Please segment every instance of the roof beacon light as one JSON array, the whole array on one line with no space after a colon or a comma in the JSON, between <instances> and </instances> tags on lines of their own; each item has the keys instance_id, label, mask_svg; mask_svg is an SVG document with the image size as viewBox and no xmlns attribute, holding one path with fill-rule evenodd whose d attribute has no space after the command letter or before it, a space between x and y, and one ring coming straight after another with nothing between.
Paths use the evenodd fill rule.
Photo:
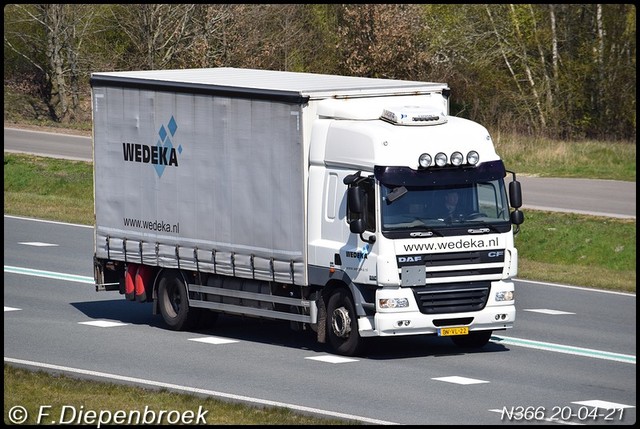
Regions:
<instances>
[{"instance_id":1,"label":"roof beacon light","mask_svg":"<svg viewBox=\"0 0 640 429\"><path fill-rule=\"evenodd\" d=\"M398 106L384 109L380 118L396 125L437 125L447 123L447 118L445 113L436 110L432 107L422 106Z\"/></svg>"}]
</instances>

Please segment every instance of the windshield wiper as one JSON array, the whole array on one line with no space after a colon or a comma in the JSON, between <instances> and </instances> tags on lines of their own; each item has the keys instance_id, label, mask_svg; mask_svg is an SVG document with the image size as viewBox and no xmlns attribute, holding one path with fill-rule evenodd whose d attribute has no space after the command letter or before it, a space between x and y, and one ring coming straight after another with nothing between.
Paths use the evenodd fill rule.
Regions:
<instances>
[{"instance_id":1,"label":"windshield wiper","mask_svg":"<svg viewBox=\"0 0 640 429\"><path fill-rule=\"evenodd\" d=\"M392 224L386 225L386 230L392 232L408 232L411 236L420 237L427 237L435 235L440 236L444 236L438 230L428 226L422 219L417 217L408 222L403 222Z\"/></svg>"},{"instance_id":2,"label":"windshield wiper","mask_svg":"<svg viewBox=\"0 0 640 429\"><path fill-rule=\"evenodd\" d=\"M410 236L415 237L429 237L435 235L442 237L444 235L436 229L427 226L422 220L417 218L413 223L417 221L421 222L423 225L413 225L403 228L404 231L410 232Z\"/></svg>"},{"instance_id":3,"label":"windshield wiper","mask_svg":"<svg viewBox=\"0 0 640 429\"><path fill-rule=\"evenodd\" d=\"M466 231L470 234L486 234L492 232L498 233L500 232L496 227L491 224L482 222L477 222L483 224L483 226L476 228L470 228Z\"/></svg>"},{"instance_id":4,"label":"windshield wiper","mask_svg":"<svg viewBox=\"0 0 640 429\"><path fill-rule=\"evenodd\" d=\"M408 233L412 237L430 237L435 235L443 238L443 234L437 230L436 229L420 227L413 227L415 228L411 228L407 231L410 231L414 229L421 229L418 231L414 231Z\"/></svg>"}]
</instances>

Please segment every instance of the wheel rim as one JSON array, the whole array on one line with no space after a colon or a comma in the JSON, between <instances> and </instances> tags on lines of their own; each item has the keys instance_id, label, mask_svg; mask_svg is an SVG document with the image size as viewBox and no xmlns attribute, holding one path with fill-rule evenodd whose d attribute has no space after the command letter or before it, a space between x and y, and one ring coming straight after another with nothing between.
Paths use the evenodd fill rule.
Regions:
<instances>
[{"instance_id":1,"label":"wheel rim","mask_svg":"<svg viewBox=\"0 0 640 429\"><path fill-rule=\"evenodd\" d=\"M177 317L180 307L180 295L179 288L176 287L175 284L172 284L167 287L165 310L166 309L170 317Z\"/></svg>"},{"instance_id":2,"label":"wheel rim","mask_svg":"<svg viewBox=\"0 0 640 429\"><path fill-rule=\"evenodd\" d=\"M176 313L176 315L179 311L181 307L181 299L180 292L178 287L173 286L171 290L171 304L173 309Z\"/></svg>"},{"instance_id":3,"label":"wheel rim","mask_svg":"<svg viewBox=\"0 0 640 429\"><path fill-rule=\"evenodd\" d=\"M332 315L332 330L334 334L338 337L343 338L347 338L351 331L351 319L348 310L343 307L335 309Z\"/></svg>"}]
</instances>

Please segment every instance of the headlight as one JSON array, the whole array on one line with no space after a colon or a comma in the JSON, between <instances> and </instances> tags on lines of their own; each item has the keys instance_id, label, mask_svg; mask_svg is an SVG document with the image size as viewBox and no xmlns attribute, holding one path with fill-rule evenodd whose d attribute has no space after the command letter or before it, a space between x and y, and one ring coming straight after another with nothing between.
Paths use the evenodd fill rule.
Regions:
<instances>
[{"instance_id":1,"label":"headlight","mask_svg":"<svg viewBox=\"0 0 640 429\"><path fill-rule=\"evenodd\" d=\"M382 298L384 299L379 299L379 307L382 308L405 308L409 306L409 302L407 298Z\"/></svg>"},{"instance_id":2,"label":"headlight","mask_svg":"<svg viewBox=\"0 0 640 429\"><path fill-rule=\"evenodd\" d=\"M514 291L500 291L496 293L495 297L495 301L498 302L509 301L513 301L514 299Z\"/></svg>"}]
</instances>

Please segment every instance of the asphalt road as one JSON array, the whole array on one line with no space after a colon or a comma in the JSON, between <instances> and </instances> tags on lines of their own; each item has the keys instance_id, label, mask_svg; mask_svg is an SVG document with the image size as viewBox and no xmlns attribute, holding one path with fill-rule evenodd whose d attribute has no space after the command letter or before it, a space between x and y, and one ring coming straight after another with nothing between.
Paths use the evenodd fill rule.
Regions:
<instances>
[{"instance_id":1,"label":"asphalt road","mask_svg":"<svg viewBox=\"0 0 640 429\"><path fill-rule=\"evenodd\" d=\"M225 316L211 329L180 333L164 328L161 316L153 316L150 305L127 301L117 292L95 292L92 275L92 228L4 216L4 360L18 366L79 377L201 395L259 406L276 406L327 417L377 424L443 425L580 424L630 425L636 421L636 295L516 280L518 318L513 329L494 332L491 342L480 351L464 352L446 338L430 337L379 338L365 356L347 359L328 353L324 346L316 343L310 332L291 332L287 323ZM143 411L145 404L133 400L131 409ZM4 409L21 405L10 403Z\"/></svg>"},{"instance_id":2,"label":"asphalt road","mask_svg":"<svg viewBox=\"0 0 640 429\"><path fill-rule=\"evenodd\" d=\"M529 208L539 210L563 212L571 212L590 215L636 219L636 182L629 182L609 180L600 180L565 178L546 178L517 175L517 179L521 182L523 191L523 208Z\"/></svg>"},{"instance_id":3,"label":"asphalt road","mask_svg":"<svg viewBox=\"0 0 640 429\"><path fill-rule=\"evenodd\" d=\"M544 178L529 176L517 175L518 180L522 182L523 196L523 209L530 209L563 212L572 212L591 215L636 219L636 182L604 180ZM45 156L60 157L70 159L92 161L92 149L91 138L79 136L8 128L4 128L4 152L24 152Z\"/></svg>"}]
</instances>

